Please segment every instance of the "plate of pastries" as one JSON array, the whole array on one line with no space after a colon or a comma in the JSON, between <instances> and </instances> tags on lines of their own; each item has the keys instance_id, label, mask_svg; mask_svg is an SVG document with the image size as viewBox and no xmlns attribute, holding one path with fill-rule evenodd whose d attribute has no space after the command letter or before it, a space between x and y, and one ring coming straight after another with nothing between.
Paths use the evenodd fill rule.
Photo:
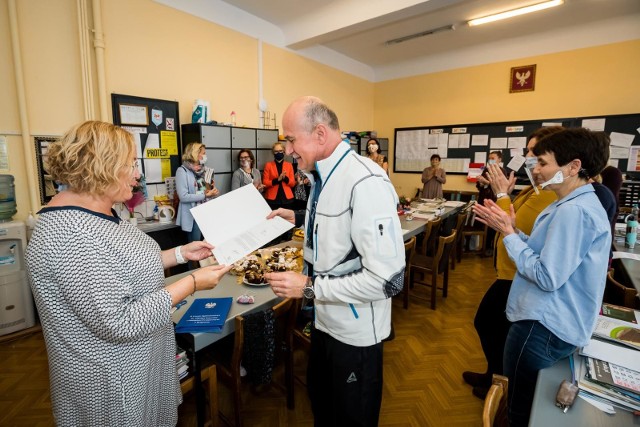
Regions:
<instances>
[{"instance_id":1,"label":"plate of pastries","mask_svg":"<svg viewBox=\"0 0 640 427\"><path fill-rule=\"evenodd\" d=\"M268 284L264 278L265 273L273 272L294 271L301 271L302 267L302 261L303 249L286 246L284 248L276 247L258 250L250 254L234 263L231 272L239 277L239 281L249 286L267 286Z\"/></svg>"}]
</instances>

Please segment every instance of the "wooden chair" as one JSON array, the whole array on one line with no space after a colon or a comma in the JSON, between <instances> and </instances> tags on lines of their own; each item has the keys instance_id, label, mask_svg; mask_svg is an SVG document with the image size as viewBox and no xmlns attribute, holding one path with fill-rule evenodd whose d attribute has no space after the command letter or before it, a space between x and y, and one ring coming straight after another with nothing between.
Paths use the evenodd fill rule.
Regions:
<instances>
[{"instance_id":1,"label":"wooden chair","mask_svg":"<svg viewBox=\"0 0 640 427\"><path fill-rule=\"evenodd\" d=\"M619 282L614 277L614 269L610 269L607 275L605 290L603 298L603 302L615 305L637 309L638 307L638 298L636 297L638 293L635 288L625 286Z\"/></svg>"},{"instance_id":2,"label":"wooden chair","mask_svg":"<svg viewBox=\"0 0 640 427\"><path fill-rule=\"evenodd\" d=\"M311 342L310 337L304 333L304 329L309 321L302 316L298 315L303 312L302 308L305 301L304 299L295 299L289 315L289 331L291 335L291 353L293 358L296 349L299 348L308 354L310 350ZM294 375L294 379L297 379L302 385L306 386L306 377L299 377Z\"/></svg>"},{"instance_id":3,"label":"wooden chair","mask_svg":"<svg viewBox=\"0 0 640 427\"><path fill-rule=\"evenodd\" d=\"M218 427L218 403L217 380L217 376L216 365L210 365L208 368L201 370L201 378L203 385L207 383L208 396L210 412L210 421L205 424L214 427ZM181 389L183 395L193 390L195 383L195 378L192 376L185 379L180 383Z\"/></svg>"},{"instance_id":4,"label":"wooden chair","mask_svg":"<svg viewBox=\"0 0 640 427\"><path fill-rule=\"evenodd\" d=\"M234 419L236 427L243 426L242 413L241 384L240 366L243 356L245 331L244 328L245 319L241 316L236 316L235 321L235 329L233 347L230 360L224 360L224 355L217 354L217 351L213 350L213 356L217 364L219 377L224 381L228 383L231 388L234 410ZM292 335L289 329L289 317L290 311L294 304L292 299L287 298L282 301L273 307L274 317L276 323L281 323L284 327L283 342L276 336L275 350L277 359L277 352L282 350L285 368L285 386L287 398L287 408L294 409L293 379L293 356L291 351L292 345Z\"/></svg>"},{"instance_id":5,"label":"wooden chair","mask_svg":"<svg viewBox=\"0 0 640 427\"><path fill-rule=\"evenodd\" d=\"M473 236L478 236L480 240L480 243L477 250L467 250L468 254L469 253L484 255L486 249L487 243L487 236L488 226L479 222L476 223L475 219L475 215L473 212L468 218L467 224L463 228L462 235L463 233L462 243L468 248L464 243L467 238L471 238Z\"/></svg>"},{"instance_id":6,"label":"wooden chair","mask_svg":"<svg viewBox=\"0 0 640 427\"><path fill-rule=\"evenodd\" d=\"M448 289L449 255L455 241L456 233L454 229L451 235L446 237L440 236L435 256L431 257L421 254L415 254L411 265L409 283L421 284L431 286L431 307L434 311L436 307L437 276L441 273L443 274L443 282L442 287L443 293L443 297L447 297ZM423 279L430 275L431 277L430 283L415 280L415 273L420 273ZM406 288L409 295L411 286Z\"/></svg>"},{"instance_id":7,"label":"wooden chair","mask_svg":"<svg viewBox=\"0 0 640 427\"><path fill-rule=\"evenodd\" d=\"M467 212L463 210L458 214L455 229L456 233L456 237L454 245L452 249L450 258L451 260L451 269L454 270L456 262L461 262L461 258L463 246L463 241L464 241L462 232L468 216Z\"/></svg>"},{"instance_id":8,"label":"wooden chair","mask_svg":"<svg viewBox=\"0 0 640 427\"><path fill-rule=\"evenodd\" d=\"M482 418L483 420L483 427L489 427L505 425L505 417L500 415L506 415L508 400L508 378L501 375L494 374L492 384L487 394L485 399Z\"/></svg>"},{"instance_id":9,"label":"wooden chair","mask_svg":"<svg viewBox=\"0 0 640 427\"><path fill-rule=\"evenodd\" d=\"M409 293L411 268L413 260L415 253L416 237L414 236L404 243L405 251L405 260L406 264L405 268L403 290L403 305L404 309L408 309L409 301Z\"/></svg>"},{"instance_id":10,"label":"wooden chair","mask_svg":"<svg viewBox=\"0 0 640 427\"><path fill-rule=\"evenodd\" d=\"M419 252L421 255L430 256L434 256L442 223L442 219L443 218L439 217L435 219L428 222L426 226L425 233Z\"/></svg>"}]
</instances>

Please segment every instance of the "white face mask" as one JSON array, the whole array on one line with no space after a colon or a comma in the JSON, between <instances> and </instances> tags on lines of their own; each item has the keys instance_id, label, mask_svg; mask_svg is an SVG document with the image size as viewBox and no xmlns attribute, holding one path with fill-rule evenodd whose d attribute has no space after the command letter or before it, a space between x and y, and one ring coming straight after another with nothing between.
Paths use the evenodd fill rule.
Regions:
<instances>
[{"instance_id":1,"label":"white face mask","mask_svg":"<svg viewBox=\"0 0 640 427\"><path fill-rule=\"evenodd\" d=\"M535 167L537 163L537 158L535 157L531 157L527 156L525 159L525 166L524 170L536 194L540 194L536 183L533 177L533 173L532 172Z\"/></svg>"},{"instance_id":2,"label":"white face mask","mask_svg":"<svg viewBox=\"0 0 640 427\"><path fill-rule=\"evenodd\" d=\"M250 160L242 160L241 163L242 167L245 167L246 168L250 166Z\"/></svg>"},{"instance_id":3,"label":"white face mask","mask_svg":"<svg viewBox=\"0 0 640 427\"><path fill-rule=\"evenodd\" d=\"M207 155L204 155L200 161L198 162L202 165L205 165L208 159L207 160Z\"/></svg>"},{"instance_id":4,"label":"white face mask","mask_svg":"<svg viewBox=\"0 0 640 427\"><path fill-rule=\"evenodd\" d=\"M547 186L553 184L559 184L563 183L565 178L561 170L558 170L554 176L540 185L543 189Z\"/></svg>"},{"instance_id":5,"label":"white face mask","mask_svg":"<svg viewBox=\"0 0 640 427\"><path fill-rule=\"evenodd\" d=\"M491 159L489 159L488 162L488 164L495 164L496 162L495 160Z\"/></svg>"},{"instance_id":6,"label":"white face mask","mask_svg":"<svg viewBox=\"0 0 640 427\"><path fill-rule=\"evenodd\" d=\"M378 145L376 144L372 144L368 146L368 150L370 154L371 153L377 152L378 148Z\"/></svg>"}]
</instances>

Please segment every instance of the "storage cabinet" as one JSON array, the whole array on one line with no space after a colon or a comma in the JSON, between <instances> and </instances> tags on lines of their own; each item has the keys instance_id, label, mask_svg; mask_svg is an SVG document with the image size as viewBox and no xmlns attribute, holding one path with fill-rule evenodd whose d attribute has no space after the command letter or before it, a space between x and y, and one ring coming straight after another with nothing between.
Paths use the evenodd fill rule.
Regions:
<instances>
[{"instance_id":1,"label":"storage cabinet","mask_svg":"<svg viewBox=\"0 0 640 427\"><path fill-rule=\"evenodd\" d=\"M205 145L207 153L207 166L215 169L215 184L222 194L229 192L231 184L231 176L238 167L237 156L239 149L250 149L253 153L256 160L256 167L262 172L265 164L273 159L271 147L278 139L278 130L233 127L193 123L182 125L182 137L183 151L187 144L194 142L200 142Z\"/></svg>"}]
</instances>

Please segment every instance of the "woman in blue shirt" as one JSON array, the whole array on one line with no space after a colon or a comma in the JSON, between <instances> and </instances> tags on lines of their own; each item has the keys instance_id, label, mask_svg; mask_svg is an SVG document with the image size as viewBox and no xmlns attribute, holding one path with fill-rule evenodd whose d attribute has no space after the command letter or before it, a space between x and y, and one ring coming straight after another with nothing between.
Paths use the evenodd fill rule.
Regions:
<instances>
[{"instance_id":1,"label":"woman in blue shirt","mask_svg":"<svg viewBox=\"0 0 640 427\"><path fill-rule=\"evenodd\" d=\"M582 128L564 130L541 139L532 150L538 160L534 173L543 188L547 187L556 193L558 199L539 214L529 237L515 229L515 213L507 214L494 203L488 201L486 206L476 205L474 209L480 221L503 233L505 248L518 269L508 299L506 314L512 324L507 338L504 354L504 373L509 377L509 418L512 426L527 425L539 370L550 366L573 353L577 347L588 343L595 324L604 291L611 240L610 226L606 214L588 178L597 175L604 167L608 159L609 139Z\"/></svg>"}]
</instances>

